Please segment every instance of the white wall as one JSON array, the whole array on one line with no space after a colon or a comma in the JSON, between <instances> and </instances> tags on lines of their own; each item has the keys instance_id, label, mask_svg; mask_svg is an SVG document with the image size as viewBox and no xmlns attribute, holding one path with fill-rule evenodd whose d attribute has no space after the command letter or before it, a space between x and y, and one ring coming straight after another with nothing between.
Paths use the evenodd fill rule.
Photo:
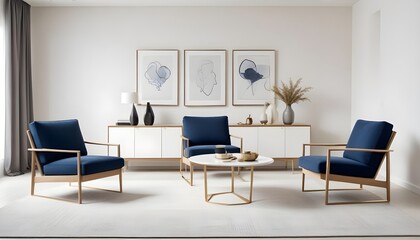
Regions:
<instances>
[{"instance_id":1,"label":"white wall","mask_svg":"<svg viewBox=\"0 0 420 240\"><path fill-rule=\"evenodd\" d=\"M420 193L420 163L419 159L420 153L420 96L419 92L420 86L420 0L401 0L397 1L389 0L362 0L353 6L353 20L352 99L351 119L353 124L359 118L385 120L394 124L394 130L398 131L392 147L395 151L391 156L391 180Z\"/></svg>"},{"instance_id":2,"label":"white wall","mask_svg":"<svg viewBox=\"0 0 420 240\"><path fill-rule=\"evenodd\" d=\"M293 106L296 116L295 123L312 124L312 141L317 142L346 141L350 131L351 77L351 7L164 7L96 7L62 8L34 7L32 13L33 78L35 119L40 120L75 118L79 119L86 140L106 141L107 133L107 125L112 124L118 119L128 119L131 106L120 104L120 93L124 91L135 91L136 49L180 49L180 73L179 106L153 106L157 124L180 123L183 115L228 115L231 123L244 122L247 115L251 114L257 122L263 107L232 106L231 95L231 49L277 49L277 81L303 77L303 85L315 88L308 95L312 101L298 104ZM183 49L228 49L228 68L227 107L185 107L183 99ZM138 110L141 120L145 110L145 106L139 106ZM282 113L284 104L279 102L278 111Z\"/></svg>"}]
</instances>

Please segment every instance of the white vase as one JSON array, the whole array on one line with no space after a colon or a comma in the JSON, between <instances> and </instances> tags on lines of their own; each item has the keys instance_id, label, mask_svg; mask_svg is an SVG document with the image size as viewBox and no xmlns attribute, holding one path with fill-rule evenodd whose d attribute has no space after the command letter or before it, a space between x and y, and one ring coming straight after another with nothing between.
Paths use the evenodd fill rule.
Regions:
<instances>
[{"instance_id":1,"label":"white vase","mask_svg":"<svg viewBox=\"0 0 420 240\"><path fill-rule=\"evenodd\" d=\"M277 106L275 102L275 100L272 105L271 103L272 109L271 108L272 120L272 124L275 124L279 122L279 114L277 110Z\"/></svg>"},{"instance_id":2,"label":"white vase","mask_svg":"<svg viewBox=\"0 0 420 240\"><path fill-rule=\"evenodd\" d=\"M261 112L260 119L260 123L263 124L267 124L268 120L267 119L267 115L264 111L262 114Z\"/></svg>"},{"instance_id":3,"label":"white vase","mask_svg":"<svg viewBox=\"0 0 420 240\"><path fill-rule=\"evenodd\" d=\"M265 105L266 107L265 112L267 116L267 124L271 124L273 123L272 114L272 105L266 102Z\"/></svg>"},{"instance_id":4,"label":"white vase","mask_svg":"<svg viewBox=\"0 0 420 240\"><path fill-rule=\"evenodd\" d=\"M275 101L274 101L270 103L265 103L269 106L266 107L266 112L267 116L268 124L274 124L278 123L279 118L277 108Z\"/></svg>"}]
</instances>

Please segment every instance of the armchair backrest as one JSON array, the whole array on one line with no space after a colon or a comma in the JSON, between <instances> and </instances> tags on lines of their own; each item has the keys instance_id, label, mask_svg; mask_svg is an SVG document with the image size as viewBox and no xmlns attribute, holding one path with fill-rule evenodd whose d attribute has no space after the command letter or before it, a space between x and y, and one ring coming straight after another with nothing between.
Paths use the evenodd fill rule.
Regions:
<instances>
[{"instance_id":1,"label":"armchair backrest","mask_svg":"<svg viewBox=\"0 0 420 240\"><path fill-rule=\"evenodd\" d=\"M77 119L71 120L49 121L35 121L29 124L29 128L36 148L64 149L67 150L80 150L82 156L87 155L87 151L81 131ZM39 161L42 166L51 162L61 159L71 157L75 157L75 154L65 153L38 153L37 156Z\"/></svg>"},{"instance_id":2,"label":"armchair backrest","mask_svg":"<svg viewBox=\"0 0 420 240\"><path fill-rule=\"evenodd\" d=\"M384 150L387 149L389 141L391 137L392 133L393 125L387 122L383 121L374 121L358 120L354 126L346 147L349 148L359 148L376 149L380 149ZM355 160L365 164L371 167L372 171L376 171L381 164L384 154L384 153L361 152L351 151L346 151L343 153L343 157Z\"/></svg>"},{"instance_id":3,"label":"armchair backrest","mask_svg":"<svg viewBox=\"0 0 420 240\"><path fill-rule=\"evenodd\" d=\"M228 120L228 116L205 117L201 117L185 116L183 119L183 135L190 140L189 142L189 146L204 145L215 145L219 144L224 145L231 145Z\"/></svg>"}]
</instances>

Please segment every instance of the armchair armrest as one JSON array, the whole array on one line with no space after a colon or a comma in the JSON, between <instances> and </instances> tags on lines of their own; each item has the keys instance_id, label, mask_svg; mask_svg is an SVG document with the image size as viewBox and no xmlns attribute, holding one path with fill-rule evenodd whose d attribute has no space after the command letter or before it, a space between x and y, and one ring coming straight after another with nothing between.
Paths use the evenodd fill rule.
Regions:
<instances>
[{"instance_id":1,"label":"armchair armrest","mask_svg":"<svg viewBox=\"0 0 420 240\"><path fill-rule=\"evenodd\" d=\"M117 146L121 144L106 143L102 143L89 141L85 141L86 144L98 145L109 146Z\"/></svg>"},{"instance_id":2,"label":"armchair armrest","mask_svg":"<svg viewBox=\"0 0 420 240\"><path fill-rule=\"evenodd\" d=\"M106 143L102 143L89 141L85 141L85 144L99 145L104 146L113 146L117 147L117 156L120 157L120 144ZM108 149L108 156L109 154L109 147Z\"/></svg>"},{"instance_id":3,"label":"armchair armrest","mask_svg":"<svg viewBox=\"0 0 420 240\"><path fill-rule=\"evenodd\" d=\"M187 144L186 147L189 147L189 138L186 137L181 135L181 138L184 142L185 140Z\"/></svg>"},{"instance_id":4,"label":"armchair armrest","mask_svg":"<svg viewBox=\"0 0 420 240\"><path fill-rule=\"evenodd\" d=\"M80 150L73 150L57 149L53 149L43 148L39 149L35 148L28 148L28 151L32 152L32 154L35 154L37 152L52 152L69 153L74 153L76 154L77 162L77 174L80 178L81 174L81 165Z\"/></svg>"},{"instance_id":5,"label":"armchair armrest","mask_svg":"<svg viewBox=\"0 0 420 240\"><path fill-rule=\"evenodd\" d=\"M182 139L181 144L181 151L183 158L185 155L184 144L184 140L186 143L185 147L189 147L189 140L190 142L189 138L185 137L186 136L181 135L181 141Z\"/></svg>"},{"instance_id":6,"label":"armchair armrest","mask_svg":"<svg viewBox=\"0 0 420 240\"><path fill-rule=\"evenodd\" d=\"M243 150L243 137L241 137L234 135L230 135L230 137L236 138L240 140L240 151L242 154Z\"/></svg>"},{"instance_id":7,"label":"armchair armrest","mask_svg":"<svg viewBox=\"0 0 420 240\"><path fill-rule=\"evenodd\" d=\"M345 146L348 144L344 143L310 143L308 144L303 144L303 152L302 156L305 156L305 151L307 146L314 147L332 147L341 146Z\"/></svg>"},{"instance_id":8,"label":"armchair armrest","mask_svg":"<svg viewBox=\"0 0 420 240\"><path fill-rule=\"evenodd\" d=\"M385 153L389 153L394 151L389 149L388 150L384 149L373 149L355 148L332 148L327 150L330 152L335 151L351 151L364 152L368 152Z\"/></svg>"},{"instance_id":9,"label":"armchair armrest","mask_svg":"<svg viewBox=\"0 0 420 240\"><path fill-rule=\"evenodd\" d=\"M28 151L35 152L54 152L69 153L73 153L81 155L80 154L80 150L73 150L57 149L52 149L44 148L40 149L32 148L28 148Z\"/></svg>"},{"instance_id":10,"label":"armchair armrest","mask_svg":"<svg viewBox=\"0 0 420 240\"><path fill-rule=\"evenodd\" d=\"M386 154L387 167L387 171L389 171L389 153L392 152L393 152L393 150L387 149L374 149L356 148L330 148L332 149L328 149L327 154L326 170L326 174L329 175L330 173L330 164L331 152L338 151L346 151L365 152L384 153Z\"/></svg>"},{"instance_id":11,"label":"armchair armrest","mask_svg":"<svg viewBox=\"0 0 420 240\"><path fill-rule=\"evenodd\" d=\"M311 143L307 144L302 144L305 146L318 146L322 147L335 146L346 146L346 143Z\"/></svg>"}]
</instances>

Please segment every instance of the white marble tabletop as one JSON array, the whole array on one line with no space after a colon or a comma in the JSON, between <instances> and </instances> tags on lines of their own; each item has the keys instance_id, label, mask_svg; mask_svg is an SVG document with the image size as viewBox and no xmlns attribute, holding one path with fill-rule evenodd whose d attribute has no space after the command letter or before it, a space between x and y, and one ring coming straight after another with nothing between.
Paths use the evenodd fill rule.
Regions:
<instances>
[{"instance_id":1,"label":"white marble tabletop","mask_svg":"<svg viewBox=\"0 0 420 240\"><path fill-rule=\"evenodd\" d=\"M275 161L271 158L263 156L258 156L257 160L251 161L238 161L238 156L239 158L240 154L232 154L237 158L234 160L225 160L217 159L214 154L206 154L202 155L197 155L189 158L190 162L194 163L194 164L206 166L223 167L252 167L268 165L273 163Z\"/></svg>"}]
</instances>

